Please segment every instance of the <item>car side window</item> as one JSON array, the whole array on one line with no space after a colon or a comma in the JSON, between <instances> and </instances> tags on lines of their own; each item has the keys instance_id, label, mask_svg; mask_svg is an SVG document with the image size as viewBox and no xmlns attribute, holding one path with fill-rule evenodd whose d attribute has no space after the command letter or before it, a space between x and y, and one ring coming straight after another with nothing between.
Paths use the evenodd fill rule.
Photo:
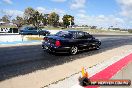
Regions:
<instances>
[{"instance_id":1,"label":"car side window","mask_svg":"<svg viewBox=\"0 0 132 88\"><path fill-rule=\"evenodd\" d=\"M25 27L24 29L29 30L29 27Z\"/></svg>"},{"instance_id":2,"label":"car side window","mask_svg":"<svg viewBox=\"0 0 132 88\"><path fill-rule=\"evenodd\" d=\"M33 28L33 30L37 30L37 28Z\"/></svg>"},{"instance_id":3,"label":"car side window","mask_svg":"<svg viewBox=\"0 0 132 88\"><path fill-rule=\"evenodd\" d=\"M76 39L85 39L84 36L85 38L84 33L84 32L76 32Z\"/></svg>"},{"instance_id":4,"label":"car side window","mask_svg":"<svg viewBox=\"0 0 132 88\"><path fill-rule=\"evenodd\" d=\"M72 38L75 39L76 39L76 32L72 32Z\"/></svg>"},{"instance_id":5,"label":"car side window","mask_svg":"<svg viewBox=\"0 0 132 88\"><path fill-rule=\"evenodd\" d=\"M85 38L92 38L93 36L86 32L85 33Z\"/></svg>"},{"instance_id":6,"label":"car side window","mask_svg":"<svg viewBox=\"0 0 132 88\"><path fill-rule=\"evenodd\" d=\"M65 31L61 31L57 33L54 35L61 37L68 38L72 38L72 33Z\"/></svg>"},{"instance_id":7,"label":"car side window","mask_svg":"<svg viewBox=\"0 0 132 88\"><path fill-rule=\"evenodd\" d=\"M33 28L29 28L28 30L33 30Z\"/></svg>"}]
</instances>

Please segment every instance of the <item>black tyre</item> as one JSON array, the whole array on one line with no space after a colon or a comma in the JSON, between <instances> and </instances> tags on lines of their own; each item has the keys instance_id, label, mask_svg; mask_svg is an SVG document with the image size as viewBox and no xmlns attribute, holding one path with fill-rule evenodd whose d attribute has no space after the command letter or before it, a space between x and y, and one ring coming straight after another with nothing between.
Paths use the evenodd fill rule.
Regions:
<instances>
[{"instance_id":1,"label":"black tyre","mask_svg":"<svg viewBox=\"0 0 132 88\"><path fill-rule=\"evenodd\" d=\"M97 50L101 49L100 48L100 46L98 45L94 48Z\"/></svg>"},{"instance_id":2,"label":"black tyre","mask_svg":"<svg viewBox=\"0 0 132 88\"><path fill-rule=\"evenodd\" d=\"M99 40L98 45L101 46L101 42Z\"/></svg>"}]
</instances>

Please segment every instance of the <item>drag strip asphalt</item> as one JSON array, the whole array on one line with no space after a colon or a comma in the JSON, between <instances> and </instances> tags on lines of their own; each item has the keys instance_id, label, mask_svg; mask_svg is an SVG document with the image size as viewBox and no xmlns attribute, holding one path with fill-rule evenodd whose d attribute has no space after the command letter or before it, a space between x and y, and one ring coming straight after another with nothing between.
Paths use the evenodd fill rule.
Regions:
<instances>
[{"instance_id":1,"label":"drag strip asphalt","mask_svg":"<svg viewBox=\"0 0 132 88\"><path fill-rule=\"evenodd\" d=\"M101 49L99 50L93 50L89 51L81 52L80 53L76 55L72 55L70 56L66 54L56 55L49 54L45 52L41 49L41 45L24 46L8 47L1 47L0 50L0 81L13 77L20 75L28 74L29 73L33 72L37 70L46 69L50 67L63 64L74 60L79 59L83 57L86 57L95 54L99 53L104 52L111 49L125 45L132 45L132 36L123 35L125 36L117 35L118 36L109 35L96 35L96 37L100 39L102 42Z\"/></svg>"}]
</instances>

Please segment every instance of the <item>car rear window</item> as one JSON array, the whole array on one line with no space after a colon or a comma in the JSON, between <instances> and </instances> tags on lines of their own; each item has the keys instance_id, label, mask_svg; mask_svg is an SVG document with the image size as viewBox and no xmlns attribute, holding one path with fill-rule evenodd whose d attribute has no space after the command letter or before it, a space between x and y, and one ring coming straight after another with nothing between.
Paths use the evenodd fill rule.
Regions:
<instances>
[{"instance_id":1,"label":"car rear window","mask_svg":"<svg viewBox=\"0 0 132 88\"><path fill-rule=\"evenodd\" d=\"M20 30L36 30L36 28L34 27L21 27Z\"/></svg>"},{"instance_id":2,"label":"car rear window","mask_svg":"<svg viewBox=\"0 0 132 88\"><path fill-rule=\"evenodd\" d=\"M57 36L67 38L71 38L72 36L72 34L67 31L60 31L56 33L55 36Z\"/></svg>"}]
</instances>

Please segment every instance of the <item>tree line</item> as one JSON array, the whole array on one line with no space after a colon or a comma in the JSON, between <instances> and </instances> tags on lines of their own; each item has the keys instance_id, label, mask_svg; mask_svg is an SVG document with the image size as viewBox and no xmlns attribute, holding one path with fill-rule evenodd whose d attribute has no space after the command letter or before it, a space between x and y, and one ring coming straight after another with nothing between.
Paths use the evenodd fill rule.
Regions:
<instances>
[{"instance_id":1,"label":"tree line","mask_svg":"<svg viewBox=\"0 0 132 88\"><path fill-rule=\"evenodd\" d=\"M7 15L4 15L0 20L7 23L12 22L12 23L17 25L17 27L22 27L24 25L32 25L36 27L40 27L49 25L50 26L57 27L61 26L59 27L64 27L66 28L70 26L70 25L73 26L74 24L74 16L68 15L67 14L62 17L62 21L64 22L59 22L60 17L59 14L55 13L57 12L52 12L49 14L40 13L40 12L30 7L29 7L25 9L24 12L23 17L19 16L15 16L17 17L15 18L11 20L10 21L11 17Z\"/></svg>"}]
</instances>

